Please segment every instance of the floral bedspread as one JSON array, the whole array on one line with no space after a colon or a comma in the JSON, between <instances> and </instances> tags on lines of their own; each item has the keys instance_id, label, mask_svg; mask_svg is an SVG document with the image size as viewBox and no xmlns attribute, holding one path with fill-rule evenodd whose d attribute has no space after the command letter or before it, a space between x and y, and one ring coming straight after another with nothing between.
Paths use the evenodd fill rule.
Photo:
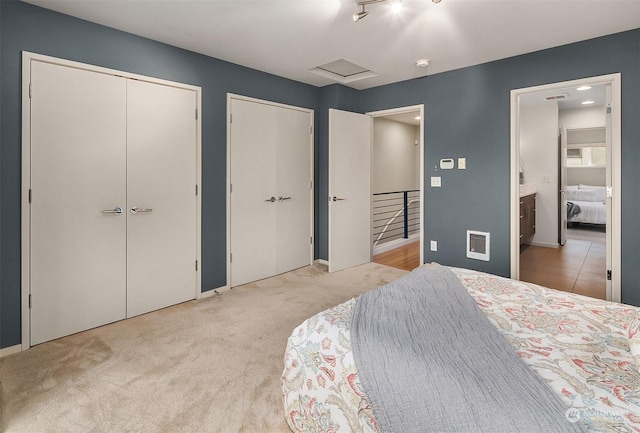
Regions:
<instances>
[{"instance_id":1,"label":"floral bedspread","mask_svg":"<svg viewBox=\"0 0 640 433\"><path fill-rule=\"evenodd\" d=\"M523 361L536 371L560 397L567 407L566 415L569 422L581 421L591 432L640 432L640 370L629 350L629 325L640 313L640 308L603 301L466 269L450 268L460 279L478 305L516 351ZM288 340L283 377L283 400L287 421L294 432L379 433L374 415L359 382L351 349L349 329L355 298L342 304L315 315L296 328Z\"/></svg>"}]
</instances>

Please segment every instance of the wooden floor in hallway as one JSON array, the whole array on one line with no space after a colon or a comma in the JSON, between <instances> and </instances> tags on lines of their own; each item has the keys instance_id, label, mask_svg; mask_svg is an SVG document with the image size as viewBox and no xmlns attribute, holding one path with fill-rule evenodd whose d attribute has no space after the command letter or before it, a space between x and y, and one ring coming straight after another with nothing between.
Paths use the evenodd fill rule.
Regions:
<instances>
[{"instance_id":1,"label":"wooden floor in hallway","mask_svg":"<svg viewBox=\"0 0 640 433\"><path fill-rule=\"evenodd\" d=\"M577 236L568 240L564 246L557 248L550 248L530 245L521 247L520 264L520 280L530 282L555 289L602 299L606 299L606 255L604 233L599 236Z\"/></svg>"},{"instance_id":2,"label":"wooden floor in hallway","mask_svg":"<svg viewBox=\"0 0 640 433\"><path fill-rule=\"evenodd\" d=\"M520 279L547 287L601 299L606 299L606 258L604 233L592 233L578 230L569 232L572 239L568 239L565 246L558 248L551 248L536 246L522 246L520 259ZM419 240L400 247L374 256L373 262L410 271L420 266Z\"/></svg>"},{"instance_id":3,"label":"wooden floor in hallway","mask_svg":"<svg viewBox=\"0 0 640 433\"><path fill-rule=\"evenodd\" d=\"M420 253L419 248L420 244L419 240L388 251L378 254L373 257L373 262L393 267L410 271L420 266Z\"/></svg>"}]
</instances>

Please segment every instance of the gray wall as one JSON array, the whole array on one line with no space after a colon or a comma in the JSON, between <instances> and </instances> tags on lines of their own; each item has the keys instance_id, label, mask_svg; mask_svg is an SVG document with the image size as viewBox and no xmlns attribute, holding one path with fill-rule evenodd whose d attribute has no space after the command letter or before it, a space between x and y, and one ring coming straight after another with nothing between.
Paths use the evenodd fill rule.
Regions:
<instances>
[{"instance_id":1,"label":"gray wall","mask_svg":"<svg viewBox=\"0 0 640 433\"><path fill-rule=\"evenodd\" d=\"M616 72L622 72L623 98L622 153L623 198L622 289L623 301L640 305L640 228L636 222L640 211L640 171L635 169L640 163L640 29L441 74L361 91L338 85L316 88L190 52L22 3L0 1L0 140L0 348L20 343L20 181L21 51L25 50L125 71L193 84L203 87L202 290L226 285L226 209L226 93L230 92L315 109L315 225L315 257L327 260L328 108L365 112L425 103L425 179L436 173L442 177L443 188L433 189L426 186L425 239L439 239L439 252L425 251L425 260L509 275L509 93L511 89ZM464 235L467 228L492 232L491 262L466 260ZM467 170L438 171L433 168L441 157L467 157Z\"/></svg>"},{"instance_id":2,"label":"gray wall","mask_svg":"<svg viewBox=\"0 0 640 433\"><path fill-rule=\"evenodd\" d=\"M2 0L0 4L1 76L0 82L2 114L0 126L0 199L0 234L2 242L0 252L0 348L20 344L20 234L21 134L21 50L28 51L159 78L202 86L202 291L226 285L226 96L228 92L314 109L321 93L318 88L197 54L23 3Z\"/></svg>"},{"instance_id":3,"label":"gray wall","mask_svg":"<svg viewBox=\"0 0 640 433\"><path fill-rule=\"evenodd\" d=\"M640 306L640 226L637 222L640 210L640 124L640 29L630 31L427 77L360 91L360 110L364 112L423 103L425 107L425 202L425 260L491 272L509 276L510 230L509 190L510 186L510 91L514 89L619 72L622 76L622 301ZM483 262L467 259L465 255L465 233L467 228L491 232L491 262ZM461 173L457 170L441 171L433 169L440 158L467 156L467 170ZM429 188L428 178L436 173L442 177L443 188ZM439 240L439 252L429 252L429 239Z\"/></svg>"}]
</instances>

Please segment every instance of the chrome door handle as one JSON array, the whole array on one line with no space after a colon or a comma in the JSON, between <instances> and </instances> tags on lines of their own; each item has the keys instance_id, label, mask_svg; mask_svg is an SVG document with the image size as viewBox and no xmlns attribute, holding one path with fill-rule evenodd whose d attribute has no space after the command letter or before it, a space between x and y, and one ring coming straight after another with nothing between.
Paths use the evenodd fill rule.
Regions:
<instances>
[{"instance_id":1,"label":"chrome door handle","mask_svg":"<svg viewBox=\"0 0 640 433\"><path fill-rule=\"evenodd\" d=\"M331 196L333 197L330 197L330 200L335 202L336 201L342 201L347 199L343 198L340 198L335 196Z\"/></svg>"},{"instance_id":2,"label":"chrome door handle","mask_svg":"<svg viewBox=\"0 0 640 433\"><path fill-rule=\"evenodd\" d=\"M265 200L265 202L270 202L272 203L276 201L276 198L272 196L270 199Z\"/></svg>"},{"instance_id":3,"label":"chrome door handle","mask_svg":"<svg viewBox=\"0 0 640 433\"><path fill-rule=\"evenodd\" d=\"M287 200L289 200L292 198L290 197L284 197L280 196L278 199L279 203L280 202Z\"/></svg>"},{"instance_id":4,"label":"chrome door handle","mask_svg":"<svg viewBox=\"0 0 640 433\"><path fill-rule=\"evenodd\" d=\"M117 207L111 210L109 209L105 210L101 210L102 214L115 214L119 215L123 213L123 211L121 207Z\"/></svg>"},{"instance_id":5,"label":"chrome door handle","mask_svg":"<svg viewBox=\"0 0 640 433\"><path fill-rule=\"evenodd\" d=\"M152 209L148 208L140 208L136 206L133 206L130 211L132 214L143 213L151 213L152 211Z\"/></svg>"}]
</instances>

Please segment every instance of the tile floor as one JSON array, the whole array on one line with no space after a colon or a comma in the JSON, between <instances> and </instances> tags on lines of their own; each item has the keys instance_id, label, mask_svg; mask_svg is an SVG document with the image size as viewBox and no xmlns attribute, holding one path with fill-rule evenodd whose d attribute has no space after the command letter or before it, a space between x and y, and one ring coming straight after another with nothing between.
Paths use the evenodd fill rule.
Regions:
<instances>
[{"instance_id":1,"label":"tile floor","mask_svg":"<svg viewBox=\"0 0 640 433\"><path fill-rule=\"evenodd\" d=\"M606 288L606 261L604 233L592 235L586 233L582 237L579 232L574 238L568 239L565 246L558 248L549 248L530 245L521 247L520 266L520 279L526 281L556 289L602 299L605 299Z\"/></svg>"}]
</instances>

